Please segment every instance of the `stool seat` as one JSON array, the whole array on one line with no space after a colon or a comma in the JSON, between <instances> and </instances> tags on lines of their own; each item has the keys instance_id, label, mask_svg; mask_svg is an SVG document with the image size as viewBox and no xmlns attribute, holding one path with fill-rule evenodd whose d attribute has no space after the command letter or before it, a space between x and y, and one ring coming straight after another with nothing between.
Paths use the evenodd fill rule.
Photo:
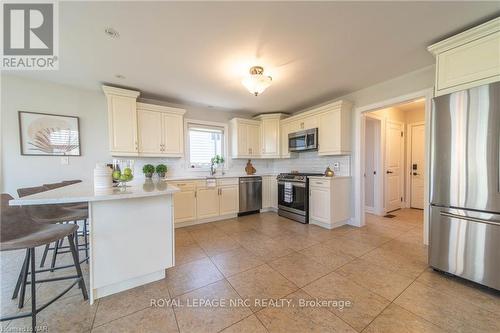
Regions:
<instances>
[{"instance_id":1,"label":"stool seat","mask_svg":"<svg viewBox=\"0 0 500 333\"><path fill-rule=\"evenodd\" d=\"M69 181L65 181L58 183L51 183L40 186L24 188L21 188L17 190L19 197L22 197L51 190L81 182L81 180L71 180ZM84 209L88 210L88 202L83 202L79 203L61 204L50 205L54 207L72 209ZM44 223L57 223L58 221L55 222L47 221Z\"/></svg>"},{"instance_id":2,"label":"stool seat","mask_svg":"<svg viewBox=\"0 0 500 333\"><path fill-rule=\"evenodd\" d=\"M84 209L70 209L56 205L37 205L33 206L27 206L26 210L29 215L35 222L42 223L59 223L63 222L84 220L88 218L88 210Z\"/></svg>"},{"instance_id":3,"label":"stool seat","mask_svg":"<svg viewBox=\"0 0 500 333\"><path fill-rule=\"evenodd\" d=\"M78 227L72 224L42 224L34 222L22 207L12 207L7 203L14 198L7 194L1 194L1 201L0 250L5 251L32 248L56 241L69 235L74 233Z\"/></svg>"}]
</instances>

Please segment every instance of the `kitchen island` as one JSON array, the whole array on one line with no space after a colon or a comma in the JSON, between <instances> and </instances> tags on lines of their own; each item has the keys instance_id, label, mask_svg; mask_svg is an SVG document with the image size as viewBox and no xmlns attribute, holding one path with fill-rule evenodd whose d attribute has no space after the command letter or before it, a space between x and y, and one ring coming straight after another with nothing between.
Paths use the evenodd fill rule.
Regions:
<instances>
[{"instance_id":1,"label":"kitchen island","mask_svg":"<svg viewBox=\"0 0 500 333\"><path fill-rule=\"evenodd\" d=\"M172 267L175 262L173 211L173 194L180 189L163 181L154 182L150 181L143 184L136 184L123 188L115 188L95 191L92 182L83 182L9 201L9 205L38 205L88 202L89 207L90 279L90 303L92 304L96 299L164 278L166 268Z\"/></svg>"}]
</instances>

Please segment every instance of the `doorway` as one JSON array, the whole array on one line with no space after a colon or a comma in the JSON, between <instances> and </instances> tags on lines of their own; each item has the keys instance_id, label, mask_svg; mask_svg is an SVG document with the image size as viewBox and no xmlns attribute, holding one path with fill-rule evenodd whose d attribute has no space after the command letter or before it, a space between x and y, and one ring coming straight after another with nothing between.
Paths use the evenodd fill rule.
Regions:
<instances>
[{"instance_id":1,"label":"doorway","mask_svg":"<svg viewBox=\"0 0 500 333\"><path fill-rule=\"evenodd\" d=\"M425 99L421 98L364 113L364 189L365 213L383 216L404 208L424 209L424 186L426 174L425 165Z\"/></svg>"}]
</instances>

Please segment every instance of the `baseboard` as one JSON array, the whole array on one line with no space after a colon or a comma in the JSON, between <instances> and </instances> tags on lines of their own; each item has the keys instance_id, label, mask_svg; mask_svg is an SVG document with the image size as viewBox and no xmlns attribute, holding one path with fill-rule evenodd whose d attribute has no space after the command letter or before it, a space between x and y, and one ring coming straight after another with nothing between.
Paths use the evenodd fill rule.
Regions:
<instances>
[{"instance_id":1,"label":"baseboard","mask_svg":"<svg viewBox=\"0 0 500 333\"><path fill-rule=\"evenodd\" d=\"M214 222L222 220L229 219L237 217L237 214L226 214L228 215L223 215L210 218L196 220L180 222L175 223L175 228L177 228L189 226L206 223Z\"/></svg>"},{"instance_id":2,"label":"baseboard","mask_svg":"<svg viewBox=\"0 0 500 333\"><path fill-rule=\"evenodd\" d=\"M310 220L309 223L310 224L316 225L327 229L333 229L339 227L343 225L348 224L349 220L348 218L347 220L339 221L332 224L314 220Z\"/></svg>"},{"instance_id":3,"label":"baseboard","mask_svg":"<svg viewBox=\"0 0 500 333\"><path fill-rule=\"evenodd\" d=\"M367 213L374 214L375 210L374 207L365 206L365 213Z\"/></svg>"}]
</instances>

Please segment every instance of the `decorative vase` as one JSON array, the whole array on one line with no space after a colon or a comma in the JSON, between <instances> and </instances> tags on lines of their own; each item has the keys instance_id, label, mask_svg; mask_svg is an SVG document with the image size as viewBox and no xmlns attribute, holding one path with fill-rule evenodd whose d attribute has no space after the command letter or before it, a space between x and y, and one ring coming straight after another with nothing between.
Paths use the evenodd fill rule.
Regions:
<instances>
[{"instance_id":1,"label":"decorative vase","mask_svg":"<svg viewBox=\"0 0 500 333\"><path fill-rule=\"evenodd\" d=\"M164 178L165 178L166 173L164 172L160 173L158 173L159 178L163 179Z\"/></svg>"},{"instance_id":2,"label":"decorative vase","mask_svg":"<svg viewBox=\"0 0 500 333\"><path fill-rule=\"evenodd\" d=\"M334 176L334 172L331 170L329 166L328 166L325 171L324 174L327 177L332 177Z\"/></svg>"},{"instance_id":3,"label":"decorative vase","mask_svg":"<svg viewBox=\"0 0 500 333\"><path fill-rule=\"evenodd\" d=\"M151 179L153 175L153 173L145 173L145 177L148 179Z\"/></svg>"},{"instance_id":4,"label":"decorative vase","mask_svg":"<svg viewBox=\"0 0 500 333\"><path fill-rule=\"evenodd\" d=\"M252 175L256 173L256 169L253 166L250 159L248 159L248 161L246 165L245 170L247 174L248 175Z\"/></svg>"}]
</instances>

